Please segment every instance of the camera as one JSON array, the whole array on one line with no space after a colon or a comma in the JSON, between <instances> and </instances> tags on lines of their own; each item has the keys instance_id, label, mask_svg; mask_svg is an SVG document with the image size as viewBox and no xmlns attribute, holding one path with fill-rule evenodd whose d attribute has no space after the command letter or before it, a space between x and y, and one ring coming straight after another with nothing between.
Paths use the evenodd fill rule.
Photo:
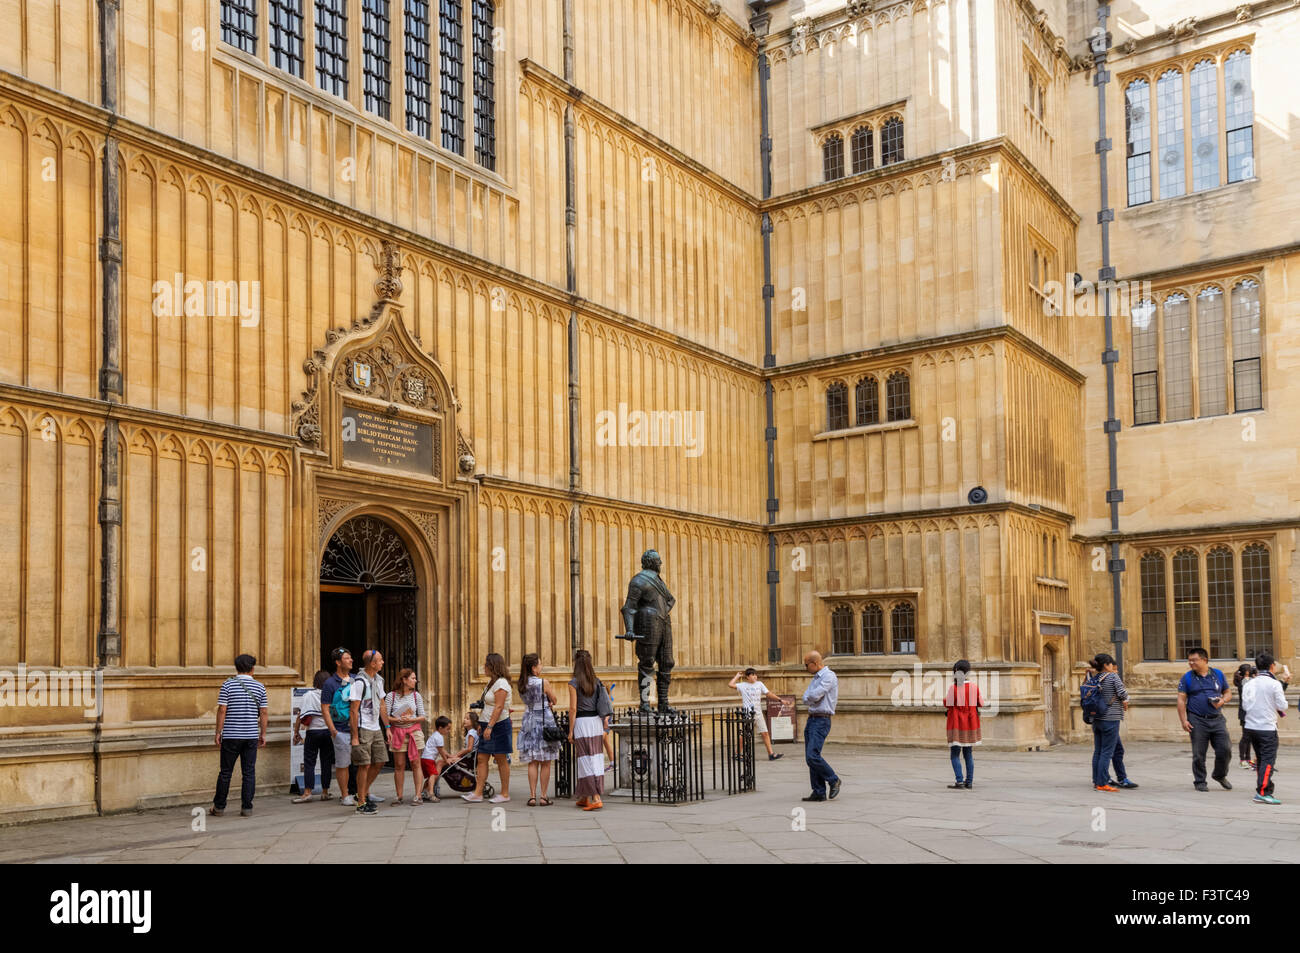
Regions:
<instances>
[{"instance_id":1,"label":"camera","mask_svg":"<svg viewBox=\"0 0 1300 953\"><path fill-rule=\"evenodd\" d=\"M470 704L469 707L470 710L483 710L485 706L483 700L479 700Z\"/></svg>"}]
</instances>

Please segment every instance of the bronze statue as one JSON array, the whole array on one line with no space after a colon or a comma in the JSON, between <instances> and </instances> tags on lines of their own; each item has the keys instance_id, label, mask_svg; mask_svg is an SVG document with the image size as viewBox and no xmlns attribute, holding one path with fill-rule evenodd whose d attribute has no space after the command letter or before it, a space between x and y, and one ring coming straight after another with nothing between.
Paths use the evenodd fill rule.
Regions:
<instances>
[{"instance_id":1,"label":"bronze statue","mask_svg":"<svg viewBox=\"0 0 1300 953\"><path fill-rule=\"evenodd\" d=\"M662 561L656 550L647 550L641 558L642 569L630 580L627 598L621 610L626 632L618 638L634 641L638 664L641 713L650 713L650 686L656 678L655 667L657 662L658 714L674 716L678 713L668 705L669 689L673 665L671 625L669 614L676 602L660 575Z\"/></svg>"}]
</instances>

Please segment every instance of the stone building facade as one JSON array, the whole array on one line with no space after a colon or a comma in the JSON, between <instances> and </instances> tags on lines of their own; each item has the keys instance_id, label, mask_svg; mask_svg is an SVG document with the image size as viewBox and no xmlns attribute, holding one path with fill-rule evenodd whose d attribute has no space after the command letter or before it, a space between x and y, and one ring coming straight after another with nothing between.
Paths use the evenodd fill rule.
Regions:
<instances>
[{"instance_id":1,"label":"stone building facade","mask_svg":"<svg viewBox=\"0 0 1300 953\"><path fill-rule=\"evenodd\" d=\"M3 0L0 72L0 446L0 666L33 676L97 673L102 705L0 704L0 821L158 805L207 797L215 696L236 652L254 653L278 716L260 776L269 788L284 784L289 687L306 683L334 644L383 646L390 674L410 665L438 713L463 709L486 651L537 652L558 671L581 645L628 698L633 664L616 612L642 549L657 547L677 597L675 693L686 703L720 703L736 667L758 665L773 689L798 691L803 651L820 648L841 676L840 739L937 743L943 720L911 687L964 656L995 680L1000 713L985 724L990 744L1029 747L1086 737L1071 705L1082 659L1111 645L1113 580L1122 594L1125 674L1136 690L1129 736L1178 737L1171 688L1187 644L1211 644L1223 666L1262 646L1294 664L1300 511L1290 265L1299 261L1289 52L1300 39L1300 12L1287 0L1221 7L1165 1L1111 4L1103 63L1089 53L1097 6L1085 0L983 0L711 2L692 0ZM1132 295L1114 294L1113 365L1092 282L1106 266ZM1109 214L1100 199L1097 139L1108 140Z\"/></svg>"}]
</instances>

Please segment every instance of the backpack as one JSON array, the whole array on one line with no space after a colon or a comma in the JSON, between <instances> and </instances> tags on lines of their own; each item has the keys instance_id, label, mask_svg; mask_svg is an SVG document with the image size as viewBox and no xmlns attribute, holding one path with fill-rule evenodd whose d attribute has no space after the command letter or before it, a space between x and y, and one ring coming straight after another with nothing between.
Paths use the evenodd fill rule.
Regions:
<instances>
[{"instance_id":1,"label":"backpack","mask_svg":"<svg viewBox=\"0 0 1300 953\"><path fill-rule=\"evenodd\" d=\"M352 686L360 684L368 687L368 682L364 679L355 677L335 691L334 695L329 706L333 723L338 730L350 730L351 694L350 690ZM362 701L366 696L363 690Z\"/></svg>"},{"instance_id":2,"label":"backpack","mask_svg":"<svg viewBox=\"0 0 1300 953\"><path fill-rule=\"evenodd\" d=\"M1094 673L1086 677L1081 686L1080 693L1080 704L1082 715L1082 719L1085 724L1091 724L1106 713L1108 706L1103 700L1101 691L1102 675Z\"/></svg>"}]
</instances>

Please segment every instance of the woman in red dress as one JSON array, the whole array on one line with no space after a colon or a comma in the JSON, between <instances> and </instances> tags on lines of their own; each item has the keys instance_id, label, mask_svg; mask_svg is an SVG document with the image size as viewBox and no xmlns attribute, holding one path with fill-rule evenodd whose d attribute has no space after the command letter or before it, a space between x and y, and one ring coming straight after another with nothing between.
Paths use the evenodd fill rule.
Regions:
<instances>
[{"instance_id":1,"label":"woman in red dress","mask_svg":"<svg viewBox=\"0 0 1300 953\"><path fill-rule=\"evenodd\" d=\"M964 658L953 664L954 682L948 689L945 698L945 706L947 713L947 738L950 748L951 763L956 777L956 783L949 785L949 789L971 789L973 785L973 746L980 743L981 735L978 709L984 702L975 683L966 681L966 677L970 670L970 663ZM963 755L965 763L965 779L963 780L962 765Z\"/></svg>"}]
</instances>

